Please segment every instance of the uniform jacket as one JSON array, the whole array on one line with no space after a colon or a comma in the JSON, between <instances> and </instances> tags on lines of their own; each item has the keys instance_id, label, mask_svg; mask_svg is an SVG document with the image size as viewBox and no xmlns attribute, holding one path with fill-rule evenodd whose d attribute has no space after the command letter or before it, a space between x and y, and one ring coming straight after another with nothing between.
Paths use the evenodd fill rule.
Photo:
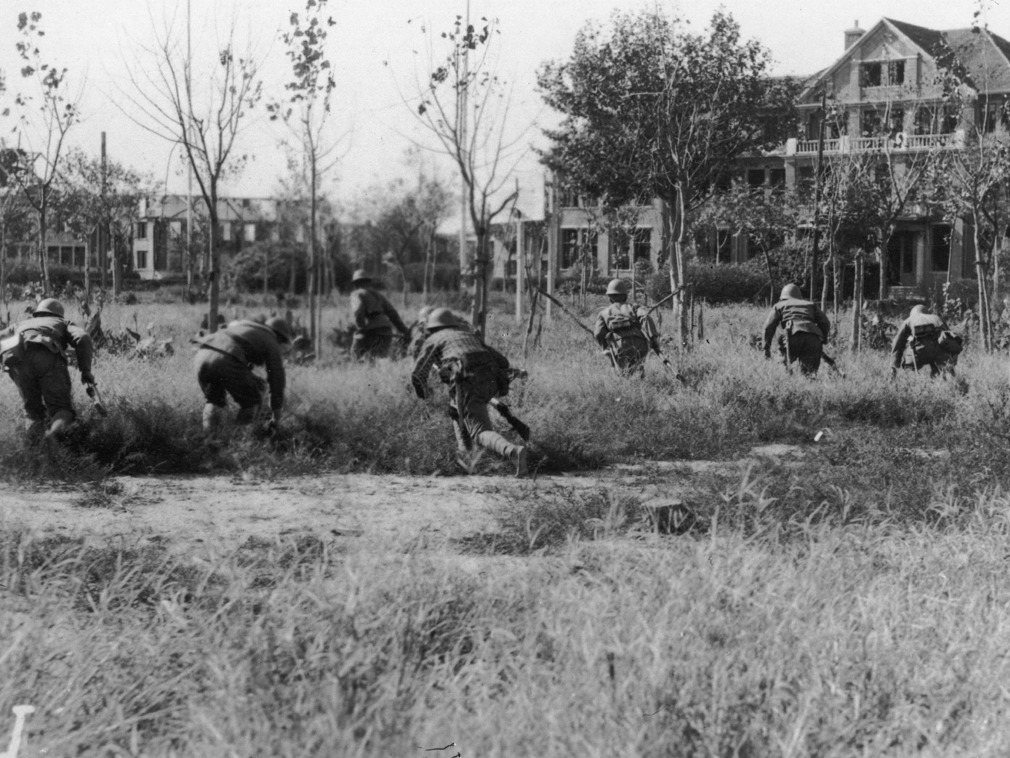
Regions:
<instances>
[{"instance_id":1,"label":"uniform jacket","mask_svg":"<svg viewBox=\"0 0 1010 758\"><path fill-rule=\"evenodd\" d=\"M370 288L360 288L353 291L351 295L351 308L357 331L364 332L385 329L391 331L394 326L400 333L405 334L409 332L408 328L403 322L398 313L385 296Z\"/></svg>"},{"instance_id":2,"label":"uniform jacket","mask_svg":"<svg viewBox=\"0 0 1010 758\"><path fill-rule=\"evenodd\" d=\"M91 338L84 329L60 317L47 315L40 315L14 325L3 332L4 335L20 334L25 345L40 344L66 360L65 351L69 345L75 349L78 367L81 373L91 373L94 348Z\"/></svg>"},{"instance_id":3,"label":"uniform jacket","mask_svg":"<svg viewBox=\"0 0 1010 758\"><path fill-rule=\"evenodd\" d=\"M201 346L232 356L246 365L254 366L265 365L267 372L267 380L271 397L271 410L282 410L283 404L286 378L281 349L273 330L263 324L248 320L232 321L228 326L209 335L200 341Z\"/></svg>"},{"instance_id":4,"label":"uniform jacket","mask_svg":"<svg viewBox=\"0 0 1010 758\"><path fill-rule=\"evenodd\" d=\"M464 363L486 363L502 374L509 368L509 360L498 351L488 346L473 332L450 327L440 329L430 334L425 340L412 370L411 381L417 395L422 398L427 397L427 383L431 368L440 368L454 358Z\"/></svg>"},{"instance_id":5,"label":"uniform jacket","mask_svg":"<svg viewBox=\"0 0 1010 758\"><path fill-rule=\"evenodd\" d=\"M892 345L892 365L900 369L903 356L907 343L911 338L913 348L928 341L938 341L941 331L945 331L949 328L938 315L926 313L911 314L901 325Z\"/></svg>"},{"instance_id":6,"label":"uniform jacket","mask_svg":"<svg viewBox=\"0 0 1010 758\"><path fill-rule=\"evenodd\" d=\"M811 301L791 298L786 298L775 303L765 322L764 329L764 350L768 351L777 328L781 323L789 334L796 332L806 332L816 335L823 341L827 336L830 330L830 321L821 309Z\"/></svg>"},{"instance_id":7,"label":"uniform jacket","mask_svg":"<svg viewBox=\"0 0 1010 758\"><path fill-rule=\"evenodd\" d=\"M658 333L653 321L644 307L628 303L622 303L614 302L599 312L595 325L594 336L601 347L607 348L609 339L611 335L619 339L638 337L645 338L657 353L659 348Z\"/></svg>"}]
</instances>

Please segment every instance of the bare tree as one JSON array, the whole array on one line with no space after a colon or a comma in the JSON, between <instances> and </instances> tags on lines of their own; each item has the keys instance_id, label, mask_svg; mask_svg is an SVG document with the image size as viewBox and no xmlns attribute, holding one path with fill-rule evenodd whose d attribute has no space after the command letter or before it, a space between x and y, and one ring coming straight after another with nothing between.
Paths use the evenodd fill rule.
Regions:
<instances>
[{"instance_id":1,"label":"bare tree","mask_svg":"<svg viewBox=\"0 0 1010 758\"><path fill-rule=\"evenodd\" d=\"M490 274L490 229L494 220L514 203L518 191L506 191L514 169L525 150L519 146L519 138L509 138L511 93L493 70L494 41L499 35L496 21L482 18L478 27L458 15L451 28L440 35L448 47L439 55L429 46L427 79L417 85L421 100L414 110L420 121L435 137L442 150L455 164L463 181L465 203L476 238L476 252L469 278L473 286L472 323L482 334L486 323L488 278Z\"/></svg>"},{"instance_id":2,"label":"bare tree","mask_svg":"<svg viewBox=\"0 0 1010 758\"><path fill-rule=\"evenodd\" d=\"M181 145L206 207L208 224L206 266L209 305L208 324L211 330L216 329L219 304L221 261L217 243L219 221L218 206L220 184L226 176L240 171L249 156L235 153L236 143L251 111L261 99L261 84L258 73L259 65L250 43L238 50L236 26L237 20L233 18L221 43L212 52L212 56L198 57L192 53L187 29L180 33L174 19L159 24L152 18L154 43L141 49L148 62L125 66L133 91L126 96L135 111L126 111L127 115L145 130L169 142Z\"/></svg>"},{"instance_id":3,"label":"bare tree","mask_svg":"<svg viewBox=\"0 0 1010 758\"><path fill-rule=\"evenodd\" d=\"M51 286L47 256L47 240L49 207L54 183L57 179L68 132L79 120L79 95L68 92L67 69L54 66L43 58L38 42L44 35L39 12L20 12L18 18L18 31L20 36L15 46L22 62L21 75L25 83L32 83L34 92L19 93L14 100L19 110L17 155L21 158L21 165L11 173L28 203L38 215L39 260L45 294L51 293Z\"/></svg>"}]
</instances>

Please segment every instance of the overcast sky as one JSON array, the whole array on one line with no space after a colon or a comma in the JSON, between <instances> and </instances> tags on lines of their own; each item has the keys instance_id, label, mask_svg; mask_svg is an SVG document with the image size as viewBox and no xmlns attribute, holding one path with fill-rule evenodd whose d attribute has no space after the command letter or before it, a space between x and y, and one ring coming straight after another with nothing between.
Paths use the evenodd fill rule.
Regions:
<instances>
[{"instance_id":1,"label":"overcast sky","mask_svg":"<svg viewBox=\"0 0 1010 758\"><path fill-rule=\"evenodd\" d=\"M775 74L809 74L830 64L843 52L843 31L856 23L866 30L884 16L938 29L970 26L975 9L983 7L992 31L1010 38L1010 8L1005 0L855 0L833 3L820 0L691 0L683 3L598 0L471 0L470 17L496 17L500 28L499 73L514 85L514 115L517 126L530 125L526 142L543 144L536 125L553 122L535 90L535 70L545 60L566 58L578 29L591 19L605 22L614 8L629 10L659 5L689 22L694 30L701 31L715 9L723 7L737 19L745 37L758 39L773 53ZM412 174L404 154L413 141L431 144L404 101L425 61L426 31L448 29L457 13L465 13L465 0L329 0L329 11L338 23L330 30L330 55L338 75L334 129L350 131L349 146L327 189L346 206L352 206L367 188ZM68 68L70 79L83 84L82 112L85 120L71 133L71 142L97 155L104 130L109 158L151 174L173 192L185 192L185 174L172 147L128 119L126 67L138 71L151 61L142 48L151 42L154 28L176 13L180 23L185 17L186 0L34 0L25 6L14 0L0 2L0 64L7 72L9 95L21 88L15 51L17 12L39 9L45 31L44 57ZM291 12L304 10L304 0L192 0L193 50L200 54L215 55L222 21L237 10L241 35L251 34L264 61L264 77L268 91L277 93L284 70L283 46L277 39ZM241 148L256 157L240 178L230 180L224 194L260 196L275 195L285 164L279 142L284 133L261 114L244 131ZM537 214L543 173L531 152L517 171L526 211ZM445 179L454 176L444 161L438 169Z\"/></svg>"}]
</instances>

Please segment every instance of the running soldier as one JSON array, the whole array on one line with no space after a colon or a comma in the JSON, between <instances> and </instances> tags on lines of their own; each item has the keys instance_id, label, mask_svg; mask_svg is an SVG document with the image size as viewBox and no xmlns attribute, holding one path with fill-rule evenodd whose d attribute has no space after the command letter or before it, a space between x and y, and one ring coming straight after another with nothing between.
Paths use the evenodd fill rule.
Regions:
<instances>
[{"instance_id":1,"label":"running soldier","mask_svg":"<svg viewBox=\"0 0 1010 758\"><path fill-rule=\"evenodd\" d=\"M512 444L493 429L487 407L494 397L507 395L509 361L505 356L487 345L476 335L466 329L449 309L437 308L430 313L426 324L428 333L412 371L411 382L418 397L424 399L429 396L428 379L432 368L437 369L442 380L449 387L451 411L458 452L457 460L464 469L471 470L473 444L492 451L515 465L518 478L528 474L528 452L525 446Z\"/></svg>"},{"instance_id":2,"label":"running soldier","mask_svg":"<svg viewBox=\"0 0 1010 758\"><path fill-rule=\"evenodd\" d=\"M17 387L23 402L29 442L37 437L48 422L44 437L53 438L65 433L76 418L72 400L72 387L66 352L67 347L74 347L82 384L95 385L95 379L92 373L93 345L91 338L84 329L64 318L64 308L58 300L48 297L37 304L30 319L6 329L0 342L0 362Z\"/></svg>"},{"instance_id":3,"label":"running soldier","mask_svg":"<svg viewBox=\"0 0 1010 758\"><path fill-rule=\"evenodd\" d=\"M352 355L358 360L383 358L388 356L392 342L392 334L394 326L406 340L410 335L410 331L388 299L371 286L372 280L362 268L354 272L352 279L351 309L355 327L355 332L351 347Z\"/></svg>"},{"instance_id":4,"label":"running soldier","mask_svg":"<svg viewBox=\"0 0 1010 758\"><path fill-rule=\"evenodd\" d=\"M628 285L620 279L613 279L608 285L606 293L612 303L598 313L594 331L595 339L607 353L613 366L620 372L644 374L644 364L650 348L660 355L658 330L644 307L627 303Z\"/></svg>"},{"instance_id":5,"label":"running soldier","mask_svg":"<svg viewBox=\"0 0 1010 758\"><path fill-rule=\"evenodd\" d=\"M907 344L911 341L911 363L906 365L917 370L929 366L931 378L941 373L953 374L957 355L961 350L960 340L952 334L947 338L948 327L939 316L929 313L927 306L920 304L913 307L908 318L903 322L896 335L892 347L892 363L891 374L893 378L901 367Z\"/></svg>"},{"instance_id":6,"label":"running soldier","mask_svg":"<svg viewBox=\"0 0 1010 758\"><path fill-rule=\"evenodd\" d=\"M274 316L262 324L251 320L236 321L206 337L201 338L194 364L199 384L206 400L202 418L203 430L212 440L217 440L220 433L228 394L240 405L234 422L241 425L253 423L259 413L265 388L263 380L253 373L253 366L265 365L267 373L266 385L270 390L271 426L277 426L283 408L286 376L282 358L282 344L290 344L290 329L285 319Z\"/></svg>"},{"instance_id":7,"label":"running soldier","mask_svg":"<svg viewBox=\"0 0 1010 758\"><path fill-rule=\"evenodd\" d=\"M779 324L783 325L785 333L779 340L780 351L784 354L787 366L798 360L803 375L812 376L817 373L822 357L823 344L830 330L830 322L822 310L811 301L803 299L799 287L794 284L787 284L782 290L779 301L774 305L764 325L764 353L766 358L770 358L771 343Z\"/></svg>"}]
</instances>

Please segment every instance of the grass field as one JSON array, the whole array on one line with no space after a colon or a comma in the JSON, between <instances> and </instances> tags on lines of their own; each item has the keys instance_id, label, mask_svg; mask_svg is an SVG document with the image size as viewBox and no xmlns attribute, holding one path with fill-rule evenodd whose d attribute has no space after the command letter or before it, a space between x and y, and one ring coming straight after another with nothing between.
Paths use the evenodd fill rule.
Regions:
<instances>
[{"instance_id":1,"label":"grass field","mask_svg":"<svg viewBox=\"0 0 1010 758\"><path fill-rule=\"evenodd\" d=\"M890 383L885 352L851 355L831 347L846 378L823 370L817 382L790 375L749 345L764 319L763 309L739 306L706 311L706 341L672 358L686 381L681 385L651 361L644 381L611 375L590 339L559 313L524 361L521 330L509 315L493 314L487 337L530 374L510 395L514 411L531 425L540 479L514 486L493 538L436 553L408 541L381 551L350 550L316 535L178 552L157 541L83 542L73 536L36 535L9 523L0 531L0 741L17 702L34 702L46 716L29 723L23 755L422 755L419 747L457 745L435 755L492 756L1001 756L1010 753L1010 590L1008 586L1010 393L1004 355L984 356L968 346L953 382L906 374ZM0 460L6 477L25 487L90 486L122 474L195 473L276 478L319 471L452 475L453 438L440 400L425 405L407 391L408 363L360 366L326 354L317 366L291 369L289 407L280 439L237 441L226 456L210 457L199 441L199 397L186 342L200 316L196 308L143 304L107 310L106 328L152 322L179 347L174 356L146 363L100 355L94 369L112 412L106 420L90 419L64 450L42 455L21 450L12 411L0 429ZM683 492L697 520L681 535L660 536L635 529L636 491L601 490L547 502L541 489L557 472L589 473L618 462L734 460L765 443L787 443L803 453L792 462L651 473L651 487ZM0 405L16 408L13 386L1 382ZM484 473L507 473L507 466L486 459Z\"/></svg>"}]
</instances>

